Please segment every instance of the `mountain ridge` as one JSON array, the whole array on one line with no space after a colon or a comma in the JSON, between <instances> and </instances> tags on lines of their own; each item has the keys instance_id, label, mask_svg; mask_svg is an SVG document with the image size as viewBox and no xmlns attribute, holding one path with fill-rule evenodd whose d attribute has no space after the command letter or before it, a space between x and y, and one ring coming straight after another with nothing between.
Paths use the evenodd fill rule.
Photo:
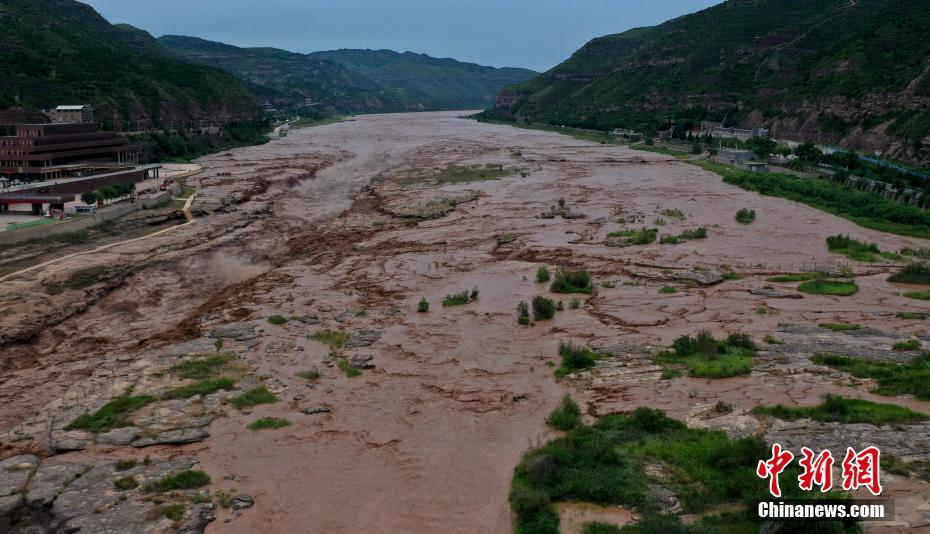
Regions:
<instances>
[{"instance_id":1,"label":"mountain ridge","mask_svg":"<svg viewBox=\"0 0 930 534\"><path fill-rule=\"evenodd\" d=\"M606 130L616 127L654 130L669 119L696 124L704 120L742 127L769 126L776 137L838 145L864 151L876 151L915 163L930 164L930 42L923 37L930 18L924 4L916 0L733 0L660 24L593 39L558 66L529 81L507 87L497 97L495 107L484 114L490 118L550 123Z\"/></svg>"}]
</instances>

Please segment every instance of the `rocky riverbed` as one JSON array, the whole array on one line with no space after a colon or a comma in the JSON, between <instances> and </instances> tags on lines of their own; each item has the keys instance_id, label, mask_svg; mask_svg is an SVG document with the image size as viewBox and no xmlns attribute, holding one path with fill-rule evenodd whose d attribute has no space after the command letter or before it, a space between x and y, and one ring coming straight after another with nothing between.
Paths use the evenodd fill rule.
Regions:
<instances>
[{"instance_id":1,"label":"rocky riverbed","mask_svg":"<svg viewBox=\"0 0 930 534\"><path fill-rule=\"evenodd\" d=\"M825 445L882 433L815 423L770 424L747 413L758 404L815 404L826 392L896 403L930 414L930 403L870 395L868 384L809 361L814 352L834 352L896 362L908 356L890 346L917 333L926 343L926 322L899 318L898 311L930 312L930 303L907 299L887 279L891 267L853 264L826 251L825 237L839 233L878 243L883 250L930 246L926 241L875 232L793 202L752 194L724 184L718 176L662 155L575 140L558 134L479 124L452 112L358 117L341 123L295 131L286 139L202 158L196 223L157 237L52 265L3 283L0 412L2 455L11 463L0 472L2 515L9 525L112 532L163 526L189 531L282 532L314 529L323 532L508 532L512 522L507 498L512 470L524 450L553 436L543 421L566 391L582 401L588 417L650 405L690 424L739 434ZM750 376L720 380L664 377L651 357L679 336L705 329L718 334L747 333L763 346ZM850 268L861 290L846 298L799 294L794 285L766 282L768 276L815 267ZM210 482L162 496L133 489L122 495L112 488L118 460L141 462L132 475L142 487L180 470L202 470ZM541 265L589 270L597 286L592 295L553 295L533 278ZM46 464L67 481L73 472L95 473L81 495L100 505L102 513L75 514L70 503L78 480L58 483L45 501L28 497ZM608 356L594 369L555 381L560 340L583 342ZM610 233L655 226L665 236L704 226L708 237L676 244L617 245ZM889 483L902 498L900 526L919 525L926 483L901 477ZM433 180L449 165L514 167L523 171L503 178L456 182ZM564 303L553 320L518 326L516 304L546 294ZM895 446L913 430L903 429L880 441L911 460L930 459L921 440ZM816 326L828 322L858 323L861 332L833 332ZM733 218L740 207L757 210L756 223L741 225ZM73 273L95 267L90 283L70 283ZM465 305L443 307L445 297L468 292ZM721 400L734 408L728 415L707 413ZM175 505L167 515L150 509Z\"/></svg>"}]
</instances>

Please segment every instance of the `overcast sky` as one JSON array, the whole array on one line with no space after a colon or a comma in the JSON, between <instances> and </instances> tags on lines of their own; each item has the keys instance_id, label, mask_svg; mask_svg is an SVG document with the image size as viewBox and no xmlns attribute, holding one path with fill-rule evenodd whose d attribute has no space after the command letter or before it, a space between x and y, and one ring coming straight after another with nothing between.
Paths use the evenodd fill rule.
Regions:
<instances>
[{"instance_id":1,"label":"overcast sky","mask_svg":"<svg viewBox=\"0 0 930 534\"><path fill-rule=\"evenodd\" d=\"M654 24L716 4L721 0L84 0L112 22L133 24L157 36L168 34L190 35L241 46L270 46L300 52L345 48L385 48L401 51L414 51L488 65L525 67L541 71L556 65L593 37L620 32L630 28Z\"/></svg>"}]
</instances>

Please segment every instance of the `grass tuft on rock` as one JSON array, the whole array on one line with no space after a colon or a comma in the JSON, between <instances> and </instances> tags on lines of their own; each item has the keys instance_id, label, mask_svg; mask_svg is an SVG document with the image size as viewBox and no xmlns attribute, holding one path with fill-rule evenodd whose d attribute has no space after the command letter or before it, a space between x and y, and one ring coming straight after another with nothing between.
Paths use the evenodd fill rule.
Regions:
<instances>
[{"instance_id":1,"label":"grass tuft on rock","mask_svg":"<svg viewBox=\"0 0 930 534\"><path fill-rule=\"evenodd\" d=\"M202 471L196 470L185 470L170 474L160 480L146 484L143 488L143 492L148 493L162 493L170 491L194 489L209 484L211 481L210 477Z\"/></svg>"},{"instance_id":2,"label":"grass tuft on rock","mask_svg":"<svg viewBox=\"0 0 930 534\"><path fill-rule=\"evenodd\" d=\"M907 292L903 294L904 297L919 300L930 300L930 290L926 291L919 291Z\"/></svg>"},{"instance_id":3,"label":"grass tuft on rock","mask_svg":"<svg viewBox=\"0 0 930 534\"><path fill-rule=\"evenodd\" d=\"M95 412L82 414L66 427L66 430L86 430L98 434L116 428L133 426L126 418L128 415L154 401L153 397L146 395L139 396L124 396L113 399Z\"/></svg>"},{"instance_id":4,"label":"grass tuft on rock","mask_svg":"<svg viewBox=\"0 0 930 534\"><path fill-rule=\"evenodd\" d=\"M625 230L607 233L607 237L610 239L623 239L623 243L627 245L646 245L655 242L658 234L658 229L654 228L646 228L644 227L639 230Z\"/></svg>"},{"instance_id":5,"label":"grass tuft on rock","mask_svg":"<svg viewBox=\"0 0 930 534\"><path fill-rule=\"evenodd\" d=\"M876 387L870 390L874 393L886 396L912 395L920 400L930 401L930 353L924 353L903 364L849 357L831 354L816 354L810 359L813 363L830 367L846 372L857 378L871 379L876 382Z\"/></svg>"},{"instance_id":6,"label":"grass tuft on rock","mask_svg":"<svg viewBox=\"0 0 930 534\"><path fill-rule=\"evenodd\" d=\"M203 380L194 384L177 388L170 390L163 395L163 399L185 399L200 395L207 395L215 393L221 390L232 390L236 382L231 378L225 377L210 379Z\"/></svg>"},{"instance_id":7,"label":"grass tuft on rock","mask_svg":"<svg viewBox=\"0 0 930 534\"><path fill-rule=\"evenodd\" d=\"M915 351L921 349L921 344L919 340L915 339L907 339L909 340L894 343L892 349L896 351Z\"/></svg>"},{"instance_id":8,"label":"grass tuft on rock","mask_svg":"<svg viewBox=\"0 0 930 534\"><path fill-rule=\"evenodd\" d=\"M469 297L469 292L470 291L466 290L461 293L453 295L447 295L442 302L442 307L450 307L468 304L470 300Z\"/></svg>"},{"instance_id":9,"label":"grass tuft on rock","mask_svg":"<svg viewBox=\"0 0 930 534\"><path fill-rule=\"evenodd\" d=\"M800 419L810 419L823 422L837 422L850 424L865 423L876 425L914 423L926 420L928 416L898 405L877 403L859 399L851 399L835 395L826 395L820 405L809 407L786 407L782 405L770 406L759 406L753 409L752 413L759 415L765 415L788 421L794 421Z\"/></svg>"},{"instance_id":10,"label":"grass tuft on rock","mask_svg":"<svg viewBox=\"0 0 930 534\"><path fill-rule=\"evenodd\" d=\"M350 364L346 359L342 358L337 358L336 361L337 367L344 373L346 377L351 378L355 378L362 375L362 371L355 367Z\"/></svg>"},{"instance_id":11,"label":"grass tuft on rock","mask_svg":"<svg viewBox=\"0 0 930 534\"><path fill-rule=\"evenodd\" d=\"M559 268L550 287L550 291L554 293L569 293L590 294L593 289L592 278L589 272L585 271L570 271L563 268Z\"/></svg>"},{"instance_id":12,"label":"grass tuft on rock","mask_svg":"<svg viewBox=\"0 0 930 534\"><path fill-rule=\"evenodd\" d=\"M569 395L565 395L558 406L551 412L546 420L547 425L557 430L567 431L576 427L581 421L582 414L579 405Z\"/></svg>"},{"instance_id":13,"label":"grass tuft on rock","mask_svg":"<svg viewBox=\"0 0 930 534\"><path fill-rule=\"evenodd\" d=\"M820 323L818 326L822 328L837 332L849 331L853 331L861 329L861 326L857 324L847 323Z\"/></svg>"},{"instance_id":14,"label":"grass tuft on rock","mask_svg":"<svg viewBox=\"0 0 930 534\"><path fill-rule=\"evenodd\" d=\"M429 303L424 296L419 302L417 306L417 312L420 313L425 313L429 311Z\"/></svg>"},{"instance_id":15,"label":"grass tuft on rock","mask_svg":"<svg viewBox=\"0 0 930 534\"><path fill-rule=\"evenodd\" d=\"M676 294L678 291L676 287L672 286L666 286L661 288L657 291L661 294Z\"/></svg>"},{"instance_id":16,"label":"grass tuft on rock","mask_svg":"<svg viewBox=\"0 0 930 534\"><path fill-rule=\"evenodd\" d=\"M349 339L349 335L345 332L326 329L314 333L309 338L328 346L333 349L337 349L345 346Z\"/></svg>"},{"instance_id":17,"label":"grass tuft on rock","mask_svg":"<svg viewBox=\"0 0 930 534\"><path fill-rule=\"evenodd\" d=\"M262 404L269 404L279 401L278 397L264 386L260 386L249 390L232 399L232 404L239 409Z\"/></svg>"},{"instance_id":18,"label":"grass tuft on rock","mask_svg":"<svg viewBox=\"0 0 930 534\"><path fill-rule=\"evenodd\" d=\"M317 369L310 369L312 370L303 371L296 373L296 376L303 378L310 381L314 381L320 378L321 374Z\"/></svg>"},{"instance_id":19,"label":"grass tuft on rock","mask_svg":"<svg viewBox=\"0 0 930 534\"><path fill-rule=\"evenodd\" d=\"M283 428L292 424L287 419L268 417L263 417L249 424L247 428L254 431L265 429L278 429Z\"/></svg>"},{"instance_id":20,"label":"grass tuft on rock","mask_svg":"<svg viewBox=\"0 0 930 534\"><path fill-rule=\"evenodd\" d=\"M202 356L186 361L176 365L169 369L170 373L182 378L196 380L200 380L214 377L220 374L229 368L229 364L235 360L237 356L230 354L216 354L218 355Z\"/></svg>"},{"instance_id":21,"label":"grass tuft on rock","mask_svg":"<svg viewBox=\"0 0 930 534\"><path fill-rule=\"evenodd\" d=\"M797 289L802 292L812 294L834 296L843 296L841 297L851 296L857 293L859 289L855 282L851 281L830 280L822 279L816 279L800 284Z\"/></svg>"},{"instance_id":22,"label":"grass tuft on rock","mask_svg":"<svg viewBox=\"0 0 930 534\"><path fill-rule=\"evenodd\" d=\"M114 481L113 485L115 490L122 491L128 491L134 489L139 486L138 482L135 478L131 476L127 476Z\"/></svg>"},{"instance_id":23,"label":"grass tuft on rock","mask_svg":"<svg viewBox=\"0 0 930 534\"><path fill-rule=\"evenodd\" d=\"M267 322L272 325L281 326L287 323L288 319L281 315L276 314L268 317Z\"/></svg>"}]
</instances>

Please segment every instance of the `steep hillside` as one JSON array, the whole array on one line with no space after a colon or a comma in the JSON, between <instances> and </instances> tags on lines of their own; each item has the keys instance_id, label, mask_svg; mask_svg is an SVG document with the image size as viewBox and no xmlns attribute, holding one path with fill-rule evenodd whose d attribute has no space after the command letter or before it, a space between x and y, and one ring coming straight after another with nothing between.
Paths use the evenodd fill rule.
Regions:
<instances>
[{"instance_id":1,"label":"steep hillside","mask_svg":"<svg viewBox=\"0 0 930 534\"><path fill-rule=\"evenodd\" d=\"M403 111L415 107L414 103L368 79L333 62L275 48L242 48L193 37L175 36L164 36L157 39L160 44L174 53L188 60L220 68L254 84L261 87L262 96L278 103L290 106L301 106L309 97L315 104L314 108L342 113Z\"/></svg>"},{"instance_id":2,"label":"steep hillside","mask_svg":"<svg viewBox=\"0 0 930 534\"><path fill-rule=\"evenodd\" d=\"M0 0L0 69L3 79L0 89L0 109L16 105L36 109L49 108L59 104L90 103L97 107L97 118L118 130L129 120L149 128L202 120L221 124L253 118L257 111L257 98L248 85L220 70L189 63L166 53L148 33L125 25L112 25L87 5L71 0Z\"/></svg>"},{"instance_id":3,"label":"steep hillside","mask_svg":"<svg viewBox=\"0 0 930 534\"><path fill-rule=\"evenodd\" d=\"M411 52L400 53L388 50L358 50L344 49L310 54L312 58L325 59L342 65L351 71L364 76L406 97L422 109L482 109L493 105L496 94L505 86L530 79L538 73L530 70L517 68L497 68L462 62L447 58L441 59Z\"/></svg>"},{"instance_id":4,"label":"steep hillside","mask_svg":"<svg viewBox=\"0 0 930 534\"><path fill-rule=\"evenodd\" d=\"M499 94L496 106L487 116L604 129L622 127L653 129L666 118L721 121L745 127L769 125L778 138L834 143L861 150L877 150L915 162L930 163L930 39L925 38L930 16L925 0L730 0L717 6L652 27L636 29L592 40L564 63L528 82L509 87Z\"/></svg>"}]
</instances>

